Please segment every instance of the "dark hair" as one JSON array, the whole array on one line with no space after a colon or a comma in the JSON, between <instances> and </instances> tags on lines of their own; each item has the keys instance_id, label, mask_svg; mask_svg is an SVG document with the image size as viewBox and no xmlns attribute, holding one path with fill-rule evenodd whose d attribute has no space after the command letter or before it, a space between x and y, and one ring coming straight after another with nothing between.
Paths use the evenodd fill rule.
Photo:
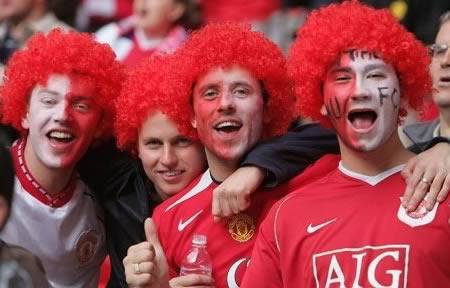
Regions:
<instances>
[{"instance_id":1,"label":"dark hair","mask_svg":"<svg viewBox=\"0 0 450 288\"><path fill-rule=\"evenodd\" d=\"M9 207L11 206L12 197L13 193L14 185L14 171L10 151L5 147L0 145L0 197L4 197Z\"/></svg>"},{"instance_id":2,"label":"dark hair","mask_svg":"<svg viewBox=\"0 0 450 288\"><path fill-rule=\"evenodd\" d=\"M202 14L198 0L175 0L178 2L184 5L185 6L185 10L183 14L179 20L178 19L177 23L185 28L185 29L190 30L194 30L200 28L201 25L202 27L203 21Z\"/></svg>"}]
</instances>

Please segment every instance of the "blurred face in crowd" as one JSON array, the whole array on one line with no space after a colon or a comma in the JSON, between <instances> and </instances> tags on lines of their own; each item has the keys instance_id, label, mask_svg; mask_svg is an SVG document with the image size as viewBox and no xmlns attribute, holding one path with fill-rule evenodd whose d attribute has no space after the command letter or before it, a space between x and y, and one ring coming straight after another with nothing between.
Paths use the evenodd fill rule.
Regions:
<instances>
[{"instance_id":1,"label":"blurred face in crowd","mask_svg":"<svg viewBox=\"0 0 450 288\"><path fill-rule=\"evenodd\" d=\"M98 131L102 117L102 108L95 102L95 83L84 76L76 74L72 75L53 74L49 77L46 85L37 85L33 90L29 101L27 114L22 121L23 128L28 130L27 143L25 149L25 157L27 164L36 167L44 167L48 169L72 169L88 148Z\"/></svg>"},{"instance_id":2,"label":"blurred face in crowd","mask_svg":"<svg viewBox=\"0 0 450 288\"><path fill-rule=\"evenodd\" d=\"M435 90L433 94L433 100L439 107L446 108L450 107L450 49L448 49L450 45L450 21L446 21L441 27L436 37L435 43L432 47L432 60L430 68L432 78L433 82L433 87Z\"/></svg>"},{"instance_id":3,"label":"blurred face in crowd","mask_svg":"<svg viewBox=\"0 0 450 288\"><path fill-rule=\"evenodd\" d=\"M259 141L263 132L264 102L262 94L262 88L258 81L246 70L238 66L233 66L227 69L219 68L213 69L198 79L193 90L193 109L194 113L192 124L197 130L200 139L206 148L208 160L212 157L227 161L236 162Z\"/></svg>"},{"instance_id":4,"label":"blurred face in crowd","mask_svg":"<svg viewBox=\"0 0 450 288\"><path fill-rule=\"evenodd\" d=\"M195 142L180 134L175 123L161 112L154 113L144 121L139 132L138 143L138 154L146 174L151 181L162 198L166 199L180 191L192 181L197 176L204 171L206 162L204 154L203 146L197 142Z\"/></svg>"},{"instance_id":5,"label":"blurred face in crowd","mask_svg":"<svg viewBox=\"0 0 450 288\"><path fill-rule=\"evenodd\" d=\"M392 66L386 63L375 54L365 51L355 50L341 55L337 63L328 69L323 89L324 103L321 112L329 117L339 136L340 141L353 150L365 152L374 150L386 142L396 131L400 100L400 91L398 79Z\"/></svg>"},{"instance_id":6,"label":"blurred face in crowd","mask_svg":"<svg viewBox=\"0 0 450 288\"><path fill-rule=\"evenodd\" d=\"M157 37L164 37L174 25L174 24L183 14L185 10L185 6L178 0L134 0L134 13L137 18L137 26L141 28L150 35Z\"/></svg>"},{"instance_id":7,"label":"blurred face in crowd","mask_svg":"<svg viewBox=\"0 0 450 288\"><path fill-rule=\"evenodd\" d=\"M42 2L46 0L0 0L0 16L5 19L9 19L14 22L15 21L19 21L27 16L35 7L39 2Z\"/></svg>"}]
</instances>

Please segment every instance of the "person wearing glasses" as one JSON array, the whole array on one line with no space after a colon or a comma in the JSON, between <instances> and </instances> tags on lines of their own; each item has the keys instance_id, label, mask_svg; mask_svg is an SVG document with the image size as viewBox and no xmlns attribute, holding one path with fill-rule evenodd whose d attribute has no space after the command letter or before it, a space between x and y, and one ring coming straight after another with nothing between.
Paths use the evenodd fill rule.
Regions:
<instances>
[{"instance_id":1,"label":"person wearing glasses","mask_svg":"<svg viewBox=\"0 0 450 288\"><path fill-rule=\"evenodd\" d=\"M418 123L407 126L403 128L403 132L406 137L405 145L416 151L422 151L436 143L441 142L450 142L450 48L450 11L446 11L440 18L439 29L434 44L430 45L430 51L432 58L430 69L433 82L433 101L438 107L440 117L430 122Z\"/></svg>"}]
</instances>

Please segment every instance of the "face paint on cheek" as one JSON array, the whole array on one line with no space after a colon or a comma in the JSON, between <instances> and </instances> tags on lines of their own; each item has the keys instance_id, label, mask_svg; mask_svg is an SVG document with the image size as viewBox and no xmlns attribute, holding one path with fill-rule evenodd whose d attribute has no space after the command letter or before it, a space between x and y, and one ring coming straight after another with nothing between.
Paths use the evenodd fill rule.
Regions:
<instances>
[{"instance_id":1,"label":"face paint on cheek","mask_svg":"<svg viewBox=\"0 0 450 288\"><path fill-rule=\"evenodd\" d=\"M328 113L330 115L334 118L338 119L341 118L341 114L342 108L341 110L340 104L337 98L338 97L331 97L327 102L325 106Z\"/></svg>"},{"instance_id":2,"label":"face paint on cheek","mask_svg":"<svg viewBox=\"0 0 450 288\"><path fill-rule=\"evenodd\" d=\"M396 109L399 107L399 103L395 103L395 97L398 92L396 88L393 88L392 92L389 95L389 87L378 87L378 91L380 103L380 106L383 106L384 102L384 100L390 98L391 102L392 106L393 104L394 109Z\"/></svg>"}]
</instances>

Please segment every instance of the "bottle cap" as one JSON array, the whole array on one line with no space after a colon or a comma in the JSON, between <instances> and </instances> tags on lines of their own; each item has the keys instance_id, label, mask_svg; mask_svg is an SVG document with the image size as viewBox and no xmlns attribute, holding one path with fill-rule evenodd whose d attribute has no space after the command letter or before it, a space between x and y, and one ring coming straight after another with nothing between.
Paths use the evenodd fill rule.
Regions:
<instances>
[{"instance_id":1,"label":"bottle cap","mask_svg":"<svg viewBox=\"0 0 450 288\"><path fill-rule=\"evenodd\" d=\"M192 244L199 245L206 245L207 243L207 239L206 235L198 234L194 234L192 241Z\"/></svg>"}]
</instances>

